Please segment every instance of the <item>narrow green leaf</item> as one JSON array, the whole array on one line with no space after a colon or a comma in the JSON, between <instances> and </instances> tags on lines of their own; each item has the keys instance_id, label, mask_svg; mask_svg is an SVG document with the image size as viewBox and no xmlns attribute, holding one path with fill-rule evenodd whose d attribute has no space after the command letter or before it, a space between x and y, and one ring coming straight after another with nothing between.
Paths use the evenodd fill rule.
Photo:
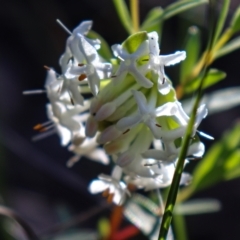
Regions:
<instances>
[{"instance_id":1,"label":"narrow green leaf","mask_svg":"<svg viewBox=\"0 0 240 240\"><path fill-rule=\"evenodd\" d=\"M190 215L202 214L206 213L210 213L220 211L221 207L221 204L219 200L213 199L192 199L194 200L189 200L185 202L178 204L177 204L174 212L175 214Z\"/></svg>"},{"instance_id":2,"label":"narrow green leaf","mask_svg":"<svg viewBox=\"0 0 240 240\"><path fill-rule=\"evenodd\" d=\"M232 29L233 33L234 33L240 30L240 5L235 12L230 24L230 28Z\"/></svg>"},{"instance_id":3,"label":"narrow green leaf","mask_svg":"<svg viewBox=\"0 0 240 240\"><path fill-rule=\"evenodd\" d=\"M125 49L130 53L134 53L144 41L148 39L147 32L143 31L144 32L139 32L130 36L124 41L122 45L124 49Z\"/></svg>"},{"instance_id":4,"label":"narrow green leaf","mask_svg":"<svg viewBox=\"0 0 240 240\"><path fill-rule=\"evenodd\" d=\"M168 19L176 15L192 8L195 7L196 7L209 2L206 0L193 0L195 1L189 0L182 0L184 1L179 1L175 3L170 4L169 6L165 8L163 12L159 9L158 16L158 18L156 12L154 12L153 17L150 18L150 20L145 20L145 21L142 25L141 29L144 30L148 30L159 24L161 25L163 21Z\"/></svg>"},{"instance_id":5,"label":"narrow green leaf","mask_svg":"<svg viewBox=\"0 0 240 240\"><path fill-rule=\"evenodd\" d=\"M163 18L165 20L175 15L185 11L192 8L203 4L208 3L208 1L206 0L196 0L192 1L186 0L182 0L184 1L178 1L174 3L173 3L164 9Z\"/></svg>"},{"instance_id":6,"label":"narrow green leaf","mask_svg":"<svg viewBox=\"0 0 240 240\"><path fill-rule=\"evenodd\" d=\"M229 8L230 0L223 0L223 3L220 14L218 19L217 24L215 31L213 40L213 44L215 44L218 39L220 34L222 31L227 15Z\"/></svg>"},{"instance_id":7,"label":"narrow green leaf","mask_svg":"<svg viewBox=\"0 0 240 240\"><path fill-rule=\"evenodd\" d=\"M234 179L232 178L240 177L240 133L239 135L240 129L240 123L237 123L232 130L225 134L221 140L213 145L204 158L198 165L193 174L194 178L191 187L194 192L204 189L213 185L220 181Z\"/></svg>"},{"instance_id":8,"label":"narrow green leaf","mask_svg":"<svg viewBox=\"0 0 240 240\"><path fill-rule=\"evenodd\" d=\"M215 69L210 69L206 77L203 87L203 89L205 89L213 85L222 80L226 77L226 73L222 71ZM188 83L187 84L184 89L185 93L191 93L197 90L199 85L200 77L197 78Z\"/></svg>"},{"instance_id":9,"label":"narrow green leaf","mask_svg":"<svg viewBox=\"0 0 240 240\"><path fill-rule=\"evenodd\" d=\"M101 47L98 51L98 52L102 58L103 57L106 60L110 61L110 60L113 56L109 46L108 44L102 36L95 32L91 30L88 34L88 37L95 39L99 39L101 42Z\"/></svg>"},{"instance_id":10,"label":"narrow green leaf","mask_svg":"<svg viewBox=\"0 0 240 240\"><path fill-rule=\"evenodd\" d=\"M133 27L132 19L131 19L129 11L126 4L124 0L113 0L113 2L115 6L117 12L121 22L125 29L129 34L132 34L134 32Z\"/></svg>"},{"instance_id":11,"label":"narrow green leaf","mask_svg":"<svg viewBox=\"0 0 240 240\"><path fill-rule=\"evenodd\" d=\"M230 41L224 46L215 53L215 59L218 58L219 58L232 52L240 48L240 36L238 37L237 37ZM240 23L239 24L240 26Z\"/></svg>"},{"instance_id":12,"label":"narrow green leaf","mask_svg":"<svg viewBox=\"0 0 240 240\"><path fill-rule=\"evenodd\" d=\"M140 29L143 31L151 32L154 31L158 32L159 36L161 33L162 25L161 16L163 13L163 9L160 7L155 7L149 12L142 24Z\"/></svg>"},{"instance_id":13,"label":"narrow green leaf","mask_svg":"<svg viewBox=\"0 0 240 240\"><path fill-rule=\"evenodd\" d=\"M212 114L213 114L227 110L237 106L240 105L240 87L238 86L234 86L236 87L232 87L219 90L213 92L209 94L204 95L204 96L201 102L206 104L208 109L208 116ZM186 112L189 113L191 110L192 103L191 99L187 99L182 101L182 104Z\"/></svg>"},{"instance_id":14,"label":"narrow green leaf","mask_svg":"<svg viewBox=\"0 0 240 240\"><path fill-rule=\"evenodd\" d=\"M191 26L188 30L187 36L186 39L185 49L187 57L186 58L181 64L180 67L180 79L181 83L184 83L191 72L198 59L201 46L201 44L199 30L196 26Z\"/></svg>"}]
</instances>

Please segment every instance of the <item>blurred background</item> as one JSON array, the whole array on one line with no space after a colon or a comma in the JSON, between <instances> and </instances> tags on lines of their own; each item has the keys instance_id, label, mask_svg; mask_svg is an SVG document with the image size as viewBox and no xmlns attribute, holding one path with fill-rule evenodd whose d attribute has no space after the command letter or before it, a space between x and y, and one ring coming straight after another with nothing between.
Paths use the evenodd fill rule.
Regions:
<instances>
[{"instance_id":1,"label":"blurred background","mask_svg":"<svg viewBox=\"0 0 240 240\"><path fill-rule=\"evenodd\" d=\"M108 217L111 211L111 206L107 206L101 196L94 196L87 192L88 183L100 173L110 173L111 169L98 163L83 159L71 169L66 168L66 161L73 155L65 148L61 148L57 134L33 143L30 139L36 134L33 130L33 126L47 120L45 109L47 101L45 94L39 95L23 96L22 92L26 90L43 88L46 72L42 65L53 67L56 71L60 71L58 60L65 49L65 41L68 35L56 22L57 17L71 30L84 20L94 20L93 30L102 35L110 45L122 42L128 35L121 25L112 2L108 0L97 1L91 0L70 0L66 1L54 0L25 0L21 1L13 0L2 0L0 11L1 40L0 49L0 157L0 201L3 205L15 210L34 230L40 236L46 236L54 231L59 223L70 220L75 216L80 217L75 225L66 232L80 231L95 235L98 220L103 216ZM240 179L224 182L193 196L193 198L214 198L220 200L223 209L219 212L200 215L186 216L189 240L207 239L239 239L240 215ZM206 44L206 36L208 32L207 14L205 7L201 7L196 10L191 10L172 18L164 23L163 35L160 48L162 54L168 54L182 49L186 33L189 26L196 25L202 30L203 48ZM218 139L227 128L231 127L238 118L240 106L205 118L199 129L208 133ZM207 92L232 86L239 86L239 50L215 62L213 66L227 72L227 78L212 88L208 88ZM151 8L158 6L164 7L174 1L140 0L140 15L142 20ZM177 79L178 67L166 68L166 73L173 79ZM232 0L228 20L240 1ZM1 219L2 226L0 239L9 239L2 229L6 223ZM65 238L62 233L57 235L59 239L74 239L69 237ZM213 142L203 140L208 148ZM189 171L194 168L195 163L189 165ZM25 238L17 232L20 240ZM145 239L143 235L135 239Z\"/></svg>"}]
</instances>

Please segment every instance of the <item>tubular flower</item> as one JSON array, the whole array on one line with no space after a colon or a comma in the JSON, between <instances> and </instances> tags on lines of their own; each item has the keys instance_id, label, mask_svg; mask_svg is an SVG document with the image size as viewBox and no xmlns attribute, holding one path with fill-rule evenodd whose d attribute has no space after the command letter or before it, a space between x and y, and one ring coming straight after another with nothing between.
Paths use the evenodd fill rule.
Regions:
<instances>
[{"instance_id":1,"label":"tubular flower","mask_svg":"<svg viewBox=\"0 0 240 240\"><path fill-rule=\"evenodd\" d=\"M110 158L115 166L111 176L100 174L98 180L93 180L89 186L89 191L94 194L100 192L107 197L109 201L119 205L123 204L129 194L126 183L134 184L138 188L143 188L147 190L166 187L171 184L178 156L189 119L177 98L169 78L165 75L164 67L178 63L186 58L186 52L177 50L174 54L166 55L159 55L158 36L156 32L141 32L131 35L121 44L112 45L113 54L117 59L106 62L99 54L97 50L101 47L101 42L97 39L90 39L86 36L92 25L92 21L85 21L71 32L67 30L70 35L67 40L65 51L59 61L62 70L62 74L56 74L53 69L49 69L45 85L47 96L50 102L47 106L47 114L51 124L47 127L54 128L59 135L63 146L68 146L69 151L73 152L74 156L66 163L70 167L83 156L108 165ZM206 105L202 105L198 108L191 141L187 154L186 164L190 159L201 157L204 153L204 146L196 135L197 129L202 120L207 114ZM189 174L185 173L182 177L182 185L188 184L192 178ZM42 130L44 125L36 128Z\"/></svg>"}]
</instances>

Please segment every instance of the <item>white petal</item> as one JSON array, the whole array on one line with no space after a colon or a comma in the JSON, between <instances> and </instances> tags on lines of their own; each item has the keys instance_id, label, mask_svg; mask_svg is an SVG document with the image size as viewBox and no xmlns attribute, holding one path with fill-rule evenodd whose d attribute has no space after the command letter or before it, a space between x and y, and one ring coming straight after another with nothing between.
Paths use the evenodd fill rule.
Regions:
<instances>
[{"instance_id":1,"label":"white petal","mask_svg":"<svg viewBox=\"0 0 240 240\"><path fill-rule=\"evenodd\" d=\"M180 183L180 185L182 185L186 186L190 184L192 180L192 176L190 174L186 173L183 172L181 176Z\"/></svg>"},{"instance_id":2,"label":"white petal","mask_svg":"<svg viewBox=\"0 0 240 240\"><path fill-rule=\"evenodd\" d=\"M115 44L111 46L114 56L117 57L120 55L121 55L122 50L122 46L119 44Z\"/></svg>"},{"instance_id":3,"label":"white petal","mask_svg":"<svg viewBox=\"0 0 240 240\"><path fill-rule=\"evenodd\" d=\"M78 104L83 106L84 100L83 96L81 94L78 89L78 84L70 84L69 86L69 90L71 93L74 104Z\"/></svg>"},{"instance_id":4,"label":"white petal","mask_svg":"<svg viewBox=\"0 0 240 240\"><path fill-rule=\"evenodd\" d=\"M208 111L205 104L203 104L197 109L197 113L194 126L196 128L199 126L203 118L205 118L207 115Z\"/></svg>"},{"instance_id":5,"label":"white petal","mask_svg":"<svg viewBox=\"0 0 240 240\"><path fill-rule=\"evenodd\" d=\"M90 137L94 137L96 133L98 128L98 124L94 117L91 115L90 115L86 123L86 125L85 132L86 136Z\"/></svg>"},{"instance_id":6,"label":"white petal","mask_svg":"<svg viewBox=\"0 0 240 240\"><path fill-rule=\"evenodd\" d=\"M113 170L111 175L114 179L119 180L121 179L122 175L122 168L117 165L116 165Z\"/></svg>"},{"instance_id":7,"label":"white petal","mask_svg":"<svg viewBox=\"0 0 240 240\"><path fill-rule=\"evenodd\" d=\"M164 116L172 116L176 114L178 107L177 109L176 102L169 102L157 108L155 111L157 117Z\"/></svg>"},{"instance_id":8,"label":"white petal","mask_svg":"<svg viewBox=\"0 0 240 240\"><path fill-rule=\"evenodd\" d=\"M91 64L94 61L99 60L99 57L97 52L95 48L89 43L80 35L78 35L79 39L80 39L79 46L80 49L84 55L87 61L87 63Z\"/></svg>"},{"instance_id":9,"label":"white petal","mask_svg":"<svg viewBox=\"0 0 240 240\"><path fill-rule=\"evenodd\" d=\"M137 103L140 113L143 114L149 111L148 110L148 109L146 97L144 95L141 91L132 90L132 93Z\"/></svg>"},{"instance_id":10,"label":"white petal","mask_svg":"<svg viewBox=\"0 0 240 240\"><path fill-rule=\"evenodd\" d=\"M153 54L154 56L158 56L160 51L159 47L158 38L159 38L157 32L150 32L152 33L148 33L149 45L150 54Z\"/></svg>"},{"instance_id":11,"label":"white petal","mask_svg":"<svg viewBox=\"0 0 240 240\"><path fill-rule=\"evenodd\" d=\"M163 56L165 55L160 55L161 60L165 66L173 65L177 63L178 63L186 58L186 52L184 51L178 51L173 54L167 55Z\"/></svg>"},{"instance_id":12,"label":"white petal","mask_svg":"<svg viewBox=\"0 0 240 240\"><path fill-rule=\"evenodd\" d=\"M98 142L102 144L107 142L112 141L119 137L122 133L123 132L119 130L115 125L112 125L110 126L103 130L103 131L100 136L99 134L98 141Z\"/></svg>"},{"instance_id":13,"label":"white petal","mask_svg":"<svg viewBox=\"0 0 240 240\"><path fill-rule=\"evenodd\" d=\"M201 142L195 142L197 143L193 143L192 146L191 144L188 150L188 155L192 155L196 157L202 157L205 151L205 147L203 143Z\"/></svg>"},{"instance_id":14,"label":"white petal","mask_svg":"<svg viewBox=\"0 0 240 240\"><path fill-rule=\"evenodd\" d=\"M84 21L80 23L73 31L73 33L74 35L79 34L86 35L90 30L92 26L93 22L94 21Z\"/></svg>"},{"instance_id":15,"label":"white petal","mask_svg":"<svg viewBox=\"0 0 240 240\"><path fill-rule=\"evenodd\" d=\"M141 121L141 115L137 114L136 115L127 117L125 117L121 119L117 122L116 126L118 130L123 132L133 127Z\"/></svg>"},{"instance_id":16,"label":"white petal","mask_svg":"<svg viewBox=\"0 0 240 240\"><path fill-rule=\"evenodd\" d=\"M98 94L100 86L100 79L95 69L93 67L93 73L87 75L88 80L89 84L89 86L93 95L96 96Z\"/></svg>"},{"instance_id":17,"label":"white petal","mask_svg":"<svg viewBox=\"0 0 240 240\"><path fill-rule=\"evenodd\" d=\"M129 71L133 77L134 77L137 82L137 83L146 88L151 88L153 85L153 83L148 79L139 71L135 65L134 63L129 69Z\"/></svg>"},{"instance_id":18,"label":"white petal","mask_svg":"<svg viewBox=\"0 0 240 240\"><path fill-rule=\"evenodd\" d=\"M61 141L61 145L64 146L65 146L70 142L71 138L71 133L67 128L63 127L59 124L56 125L56 126L58 134L59 134Z\"/></svg>"},{"instance_id":19,"label":"white petal","mask_svg":"<svg viewBox=\"0 0 240 240\"><path fill-rule=\"evenodd\" d=\"M106 154L103 149L96 148L98 149L93 150L86 155L88 157L92 160L95 160L101 163L106 165L109 164L109 158Z\"/></svg>"},{"instance_id":20,"label":"white petal","mask_svg":"<svg viewBox=\"0 0 240 240\"><path fill-rule=\"evenodd\" d=\"M113 102L109 102L107 103L102 106L101 107L97 112L95 117L97 121L102 121L110 116L115 112L116 108L116 104Z\"/></svg>"},{"instance_id":21,"label":"white petal","mask_svg":"<svg viewBox=\"0 0 240 240\"><path fill-rule=\"evenodd\" d=\"M135 158L135 154L131 153L128 151L126 151L126 152L120 155L117 160L116 163L118 165L121 167L124 167L128 165L132 162L133 162Z\"/></svg>"},{"instance_id":22,"label":"white petal","mask_svg":"<svg viewBox=\"0 0 240 240\"><path fill-rule=\"evenodd\" d=\"M170 92L171 88L171 86L167 80L165 80L165 81L162 85L162 79L158 79L161 81L158 81L158 90L162 95L166 95Z\"/></svg>"},{"instance_id":23,"label":"white petal","mask_svg":"<svg viewBox=\"0 0 240 240\"><path fill-rule=\"evenodd\" d=\"M90 193L95 194L99 193L103 191L109 187L109 184L106 183L101 180L93 180L90 184L88 188L88 191L89 189Z\"/></svg>"}]
</instances>

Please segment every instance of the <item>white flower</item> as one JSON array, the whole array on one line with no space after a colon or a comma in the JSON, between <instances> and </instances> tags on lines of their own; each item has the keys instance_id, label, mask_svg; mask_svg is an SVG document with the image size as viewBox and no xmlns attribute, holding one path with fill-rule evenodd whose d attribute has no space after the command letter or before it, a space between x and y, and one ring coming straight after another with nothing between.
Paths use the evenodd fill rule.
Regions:
<instances>
[{"instance_id":1,"label":"white flower","mask_svg":"<svg viewBox=\"0 0 240 240\"><path fill-rule=\"evenodd\" d=\"M66 48L65 52L61 57L59 61L59 63L62 68L62 70L63 74L66 70L67 65L71 57L72 58L73 57L78 63L82 63L84 60L84 56L82 52L80 51L79 46L79 39L78 35L83 37L93 46L97 49L101 48L100 47L100 40L97 39L95 40L90 39L85 36L88 33L92 26L93 21L85 21L81 23L73 30L72 34L67 28L68 33L70 33L70 37L67 40ZM66 30L66 28L58 19L58 23Z\"/></svg>"},{"instance_id":2,"label":"white flower","mask_svg":"<svg viewBox=\"0 0 240 240\"><path fill-rule=\"evenodd\" d=\"M145 151L147 152L142 153L143 158L151 159L151 161L148 163L152 165L154 164L158 164L158 162L161 162L165 164L169 164L173 163L177 160L181 147L177 148L176 147L174 143L175 142L164 142L164 150L152 149ZM192 144L191 144L188 149L187 156L193 156L198 158L203 156L205 149L204 144L200 142L196 142ZM154 159L158 161L154 161L152 159ZM146 164L148 164L147 161Z\"/></svg>"},{"instance_id":3,"label":"white flower","mask_svg":"<svg viewBox=\"0 0 240 240\"><path fill-rule=\"evenodd\" d=\"M80 160L82 156L84 156L91 160L93 160L99 162L103 164L109 164L109 158L103 149L99 148L97 148L98 146L96 139L96 137L94 138L84 138L83 142L78 145L72 144L70 145L68 149L76 154L74 156L68 160L67 165L68 167L72 167L76 162Z\"/></svg>"},{"instance_id":4,"label":"white flower","mask_svg":"<svg viewBox=\"0 0 240 240\"><path fill-rule=\"evenodd\" d=\"M125 117L118 121L116 125L119 130L124 132L126 130L131 128L140 123L145 123L150 129L155 138L160 138L161 136L159 135L160 131L158 126L157 125L156 121L156 117L163 116L170 116L174 115L177 110L177 108L175 102L169 102L155 109L156 99L156 93L154 93L154 88L153 90L148 104L145 96L144 96L142 92L133 90L132 91L133 94L138 106L138 111L135 115L127 117Z\"/></svg>"},{"instance_id":5,"label":"white flower","mask_svg":"<svg viewBox=\"0 0 240 240\"><path fill-rule=\"evenodd\" d=\"M65 107L65 105L60 102L56 102L53 104L47 104L47 113L49 120L51 120L54 124L61 139L61 145L66 146L74 136L80 132L83 127L82 123L79 121L79 117L76 115L81 112L81 108L76 108L69 110Z\"/></svg>"},{"instance_id":6,"label":"white flower","mask_svg":"<svg viewBox=\"0 0 240 240\"><path fill-rule=\"evenodd\" d=\"M96 50L83 36L79 35L78 36L78 46L86 62L86 65L76 67L71 69L70 73L74 75L82 75L84 72L87 76L88 81L91 91L95 97L96 96L99 90L100 83L100 79L108 78L109 77L111 73L112 67L110 63L102 63L98 54Z\"/></svg>"},{"instance_id":7,"label":"white flower","mask_svg":"<svg viewBox=\"0 0 240 240\"><path fill-rule=\"evenodd\" d=\"M171 178L173 177L174 171L173 165L169 166L161 166L161 170L158 171L162 173L161 174L151 178L137 176L133 177L129 176L125 176L124 181L129 184L134 184L137 188L141 189L145 189L143 190L148 191L159 188L163 188L168 187L171 183ZM183 173L182 174L180 182L180 185L185 185L189 184L192 178L190 175L191 174Z\"/></svg>"},{"instance_id":8,"label":"white flower","mask_svg":"<svg viewBox=\"0 0 240 240\"><path fill-rule=\"evenodd\" d=\"M116 166L115 167L111 175L111 176L103 174L100 174L98 178L100 179L98 180L94 180L90 183L89 187L89 191L93 194L96 194L102 192L109 202L113 202L118 205L122 205L123 204L125 200L127 195L131 195L130 194L125 183L121 181L120 181L122 173L122 171L120 167Z\"/></svg>"},{"instance_id":9,"label":"white flower","mask_svg":"<svg viewBox=\"0 0 240 240\"><path fill-rule=\"evenodd\" d=\"M148 44L145 40L140 46L137 51L131 54L127 53L123 48L121 45L117 44L113 45L112 48L114 55L120 59L121 61L119 68L116 73L116 77L114 78L114 82L117 84L121 83L125 78L128 73L130 73L140 85L146 88L150 88L154 85L153 84L150 80L145 77L143 73L140 72L140 70L137 65L137 59L143 56L148 54Z\"/></svg>"},{"instance_id":10,"label":"white flower","mask_svg":"<svg viewBox=\"0 0 240 240\"><path fill-rule=\"evenodd\" d=\"M158 79L158 89L161 94L165 95L169 93L171 84L166 80L166 78L164 70L164 66L169 66L178 63L186 58L186 52L184 51L178 51L173 54L167 55L161 55L159 56L160 51L158 43L158 35L156 32L152 32L148 34L149 44L150 57L149 62L149 68L153 71L158 74L159 78Z\"/></svg>"},{"instance_id":11,"label":"white flower","mask_svg":"<svg viewBox=\"0 0 240 240\"><path fill-rule=\"evenodd\" d=\"M63 84L61 90L61 94L63 94L66 92L68 92L73 102L73 104L76 104L83 105L84 99L80 92L79 82L78 78L70 73L73 66L73 61L72 63L71 59L67 65L66 73L62 75L63 80Z\"/></svg>"}]
</instances>

